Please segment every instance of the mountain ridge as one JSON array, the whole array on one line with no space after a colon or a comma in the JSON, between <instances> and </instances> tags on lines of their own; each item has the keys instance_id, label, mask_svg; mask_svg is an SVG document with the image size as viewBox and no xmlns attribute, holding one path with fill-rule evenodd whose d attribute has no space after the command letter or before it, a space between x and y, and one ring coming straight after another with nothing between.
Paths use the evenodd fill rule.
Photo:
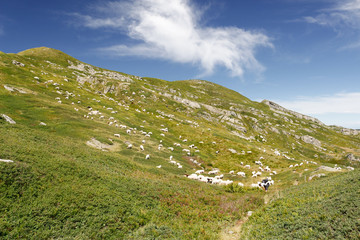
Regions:
<instances>
[{"instance_id":1,"label":"mountain ridge","mask_svg":"<svg viewBox=\"0 0 360 240\"><path fill-rule=\"evenodd\" d=\"M140 239L145 238L206 239L217 239L223 229L245 216L249 212L264 207L264 197L269 198L266 194L274 195L294 185L305 185L310 181L339 174L346 174L359 166L360 140L358 133L325 125L311 118L273 104L255 102L235 91L204 80L193 80L169 81L112 71L87 64L58 51L47 48L39 48L16 54L0 54L0 112L13 120L16 124L10 124L5 116L0 118L0 159L7 159L14 162L0 162L0 223L0 236L10 239L26 237L33 238L113 238ZM272 178L274 183L266 193L258 189L258 182L265 178Z\"/></svg>"}]
</instances>

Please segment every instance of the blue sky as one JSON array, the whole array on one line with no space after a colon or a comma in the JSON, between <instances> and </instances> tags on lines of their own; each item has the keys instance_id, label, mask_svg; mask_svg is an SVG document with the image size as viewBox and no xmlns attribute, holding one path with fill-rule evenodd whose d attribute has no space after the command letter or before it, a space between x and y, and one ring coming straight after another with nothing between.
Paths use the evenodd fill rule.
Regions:
<instances>
[{"instance_id":1,"label":"blue sky","mask_svg":"<svg viewBox=\"0 0 360 240\"><path fill-rule=\"evenodd\" d=\"M0 7L0 52L17 52L30 48L44 46L55 48L90 64L135 75L161 78L167 80L178 80L199 78L211 81L235 90L253 100L260 101L264 99L272 100L290 109L316 117L325 123L360 129L360 0L202 0L134 0L130 1L70 0L33 1L27 0L4 0Z\"/></svg>"}]
</instances>

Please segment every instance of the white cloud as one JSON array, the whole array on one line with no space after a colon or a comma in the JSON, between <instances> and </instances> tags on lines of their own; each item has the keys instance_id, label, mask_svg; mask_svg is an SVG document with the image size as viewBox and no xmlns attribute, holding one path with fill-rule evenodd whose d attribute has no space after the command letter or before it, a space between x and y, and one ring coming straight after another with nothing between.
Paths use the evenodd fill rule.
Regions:
<instances>
[{"instance_id":1,"label":"white cloud","mask_svg":"<svg viewBox=\"0 0 360 240\"><path fill-rule=\"evenodd\" d=\"M255 53L258 47L262 46L267 47L273 47L271 42L268 36L258 31L254 31L246 30L235 27L209 27L201 25L201 18L204 14L191 4L190 0L133 0L135 1L117 2L110 2L104 5L96 7L97 11L102 16L77 15L82 21L83 26L95 29L104 28L108 28L118 30L126 33L129 37L138 42L136 45L125 45L121 43L101 49L119 56L131 55L152 58L166 59L174 62L195 64L201 67L206 75L213 73L216 66L222 66L229 70L232 76L236 76L240 77L247 71L262 72L265 68L259 63L255 57Z\"/></svg>"},{"instance_id":2,"label":"white cloud","mask_svg":"<svg viewBox=\"0 0 360 240\"><path fill-rule=\"evenodd\" d=\"M347 114L360 114L360 92L354 92L352 93L338 93L332 96L308 97L303 97L290 101L275 101L286 108L302 113L311 115L314 114L326 114L330 113Z\"/></svg>"},{"instance_id":3,"label":"white cloud","mask_svg":"<svg viewBox=\"0 0 360 240\"><path fill-rule=\"evenodd\" d=\"M349 27L356 30L360 30L360 0L336 0L332 7L325 9L321 10L321 13L316 16L308 16L303 19L309 23L313 23L334 28L335 30L340 31L341 28Z\"/></svg>"},{"instance_id":4,"label":"white cloud","mask_svg":"<svg viewBox=\"0 0 360 240\"><path fill-rule=\"evenodd\" d=\"M273 101L288 109L304 114L312 116L317 118L321 121L328 125L336 125L356 129L360 129L360 92L355 92L351 93L338 93L331 96L309 97L300 97L294 100L288 101Z\"/></svg>"}]
</instances>

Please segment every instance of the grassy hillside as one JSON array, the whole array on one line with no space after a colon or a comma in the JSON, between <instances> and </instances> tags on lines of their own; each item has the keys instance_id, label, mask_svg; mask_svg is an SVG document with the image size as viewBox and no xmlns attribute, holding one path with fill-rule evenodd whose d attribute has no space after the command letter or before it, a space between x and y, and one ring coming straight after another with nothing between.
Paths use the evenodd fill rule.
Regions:
<instances>
[{"instance_id":1,"label":"grassy hillside","mask_svg":"<svg viewBox=\"0 0 360 240\"><path fill-rule=\"evenodd\" d=\"M243 234L242 239L360 239L360 173L358 170L352 172L322 179L300 186L290 188L283 192L280 198L273 201L268 205L255 213L243 227Z\"/></svg>"},{"instance_id":2,"label":"grassy hillside","mask_svg":"<svg viewBox=\"0 0 360 240\"><path fill-rule=\"evenodd\" d=\"M322 172L326 175L349 172L348 167L358 168L359 162L355 160L360 156L360 136L357 132L345 133L343 129L326 126L318 122L284 110L275 109L265 103L254 102L238 93L207 81L197 80L169 82L165 80L135 76L103 69L83 63L57 50L42 47L24 51L18 54L0 53L0 113L12 118L17 124L8 123L3 115L0 119L0 159L8 159L14 162L0 162L0 237L6 239L50 239L54 238L85 239L113 238L138 239L168 238L177 239L218 239L222 230L244 216L248 212L263 206L264 191L249 187L266 177L272 177L276 184L270 188L270 194L307 181L310 176ZM210 177L209 171L219 169L218 176L234 183L224 186L197 181L185 177L199 170L204 170L203 176ZM317 169L321 166L341 167L333 173ZM272 171L261 171L254 161L260 161ZM260 176L252 177L252 171L262 172ZM244 172L246 177L238 176L236 172ZM348 154L353 154L355 159L349 160ZM237 187L241 181L245 187Z\"/></svg>"}]
</instances>

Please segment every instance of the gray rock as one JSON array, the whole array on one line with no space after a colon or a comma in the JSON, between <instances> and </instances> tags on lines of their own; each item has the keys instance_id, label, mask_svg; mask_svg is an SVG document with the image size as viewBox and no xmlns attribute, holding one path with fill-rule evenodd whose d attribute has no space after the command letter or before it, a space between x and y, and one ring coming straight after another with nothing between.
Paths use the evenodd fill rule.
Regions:
<instances>
[{"instance_id":1,"label":"gray rock","mask_svg":"<svg viewBox=\"0 0 360 240\"><path fill-rule=\"evenodd\" d=\"M312 144L313 145L317 147L321 147L321 142L313 137L312 136L304 135L306 136L302 136L301 139L303 141L306 143Z\"/></svg>"},{"instance_id":2,"label":"gray rock","mask_svg":"<svg viewBox=\"0 0 360 240\"><path fill-rule=\"evenodd\" d=\"M23 67L26 65L22 63L15 60L13 60L12 63L13 64L17 66Z\"/></svg>"},{"instance_id":3,"label":"gray rock","mask_svg":"<svg viewBox=\"0 0 360 240\"><path fill-rule=\"evenodd\" d=\"M360 159L355 157L353 154L350 154L346 155L346 158L351 161L360 161Z\"/></svg>"},{"instance_id":4,"label":"gray rock","mask_svg":"<svg viewBox=\"0 0 360 240\"><path fill-rule=\"evenodd\" d=\"M9 123L12 124L16 124L16 123L13 119L8 116L4 114L1 114L0 117L4 119Z\"/></svg>"},{"instance_id":5,"label":"gray rock","mask_svg":"<svg viewBox=\"0 0 360 240\"><path fill-rule=\"evenodd\" d=\"M0 162L5 162L10 163L14 162L12 160L4 159L0 159Z\"/></svg>"}]
</instances>

